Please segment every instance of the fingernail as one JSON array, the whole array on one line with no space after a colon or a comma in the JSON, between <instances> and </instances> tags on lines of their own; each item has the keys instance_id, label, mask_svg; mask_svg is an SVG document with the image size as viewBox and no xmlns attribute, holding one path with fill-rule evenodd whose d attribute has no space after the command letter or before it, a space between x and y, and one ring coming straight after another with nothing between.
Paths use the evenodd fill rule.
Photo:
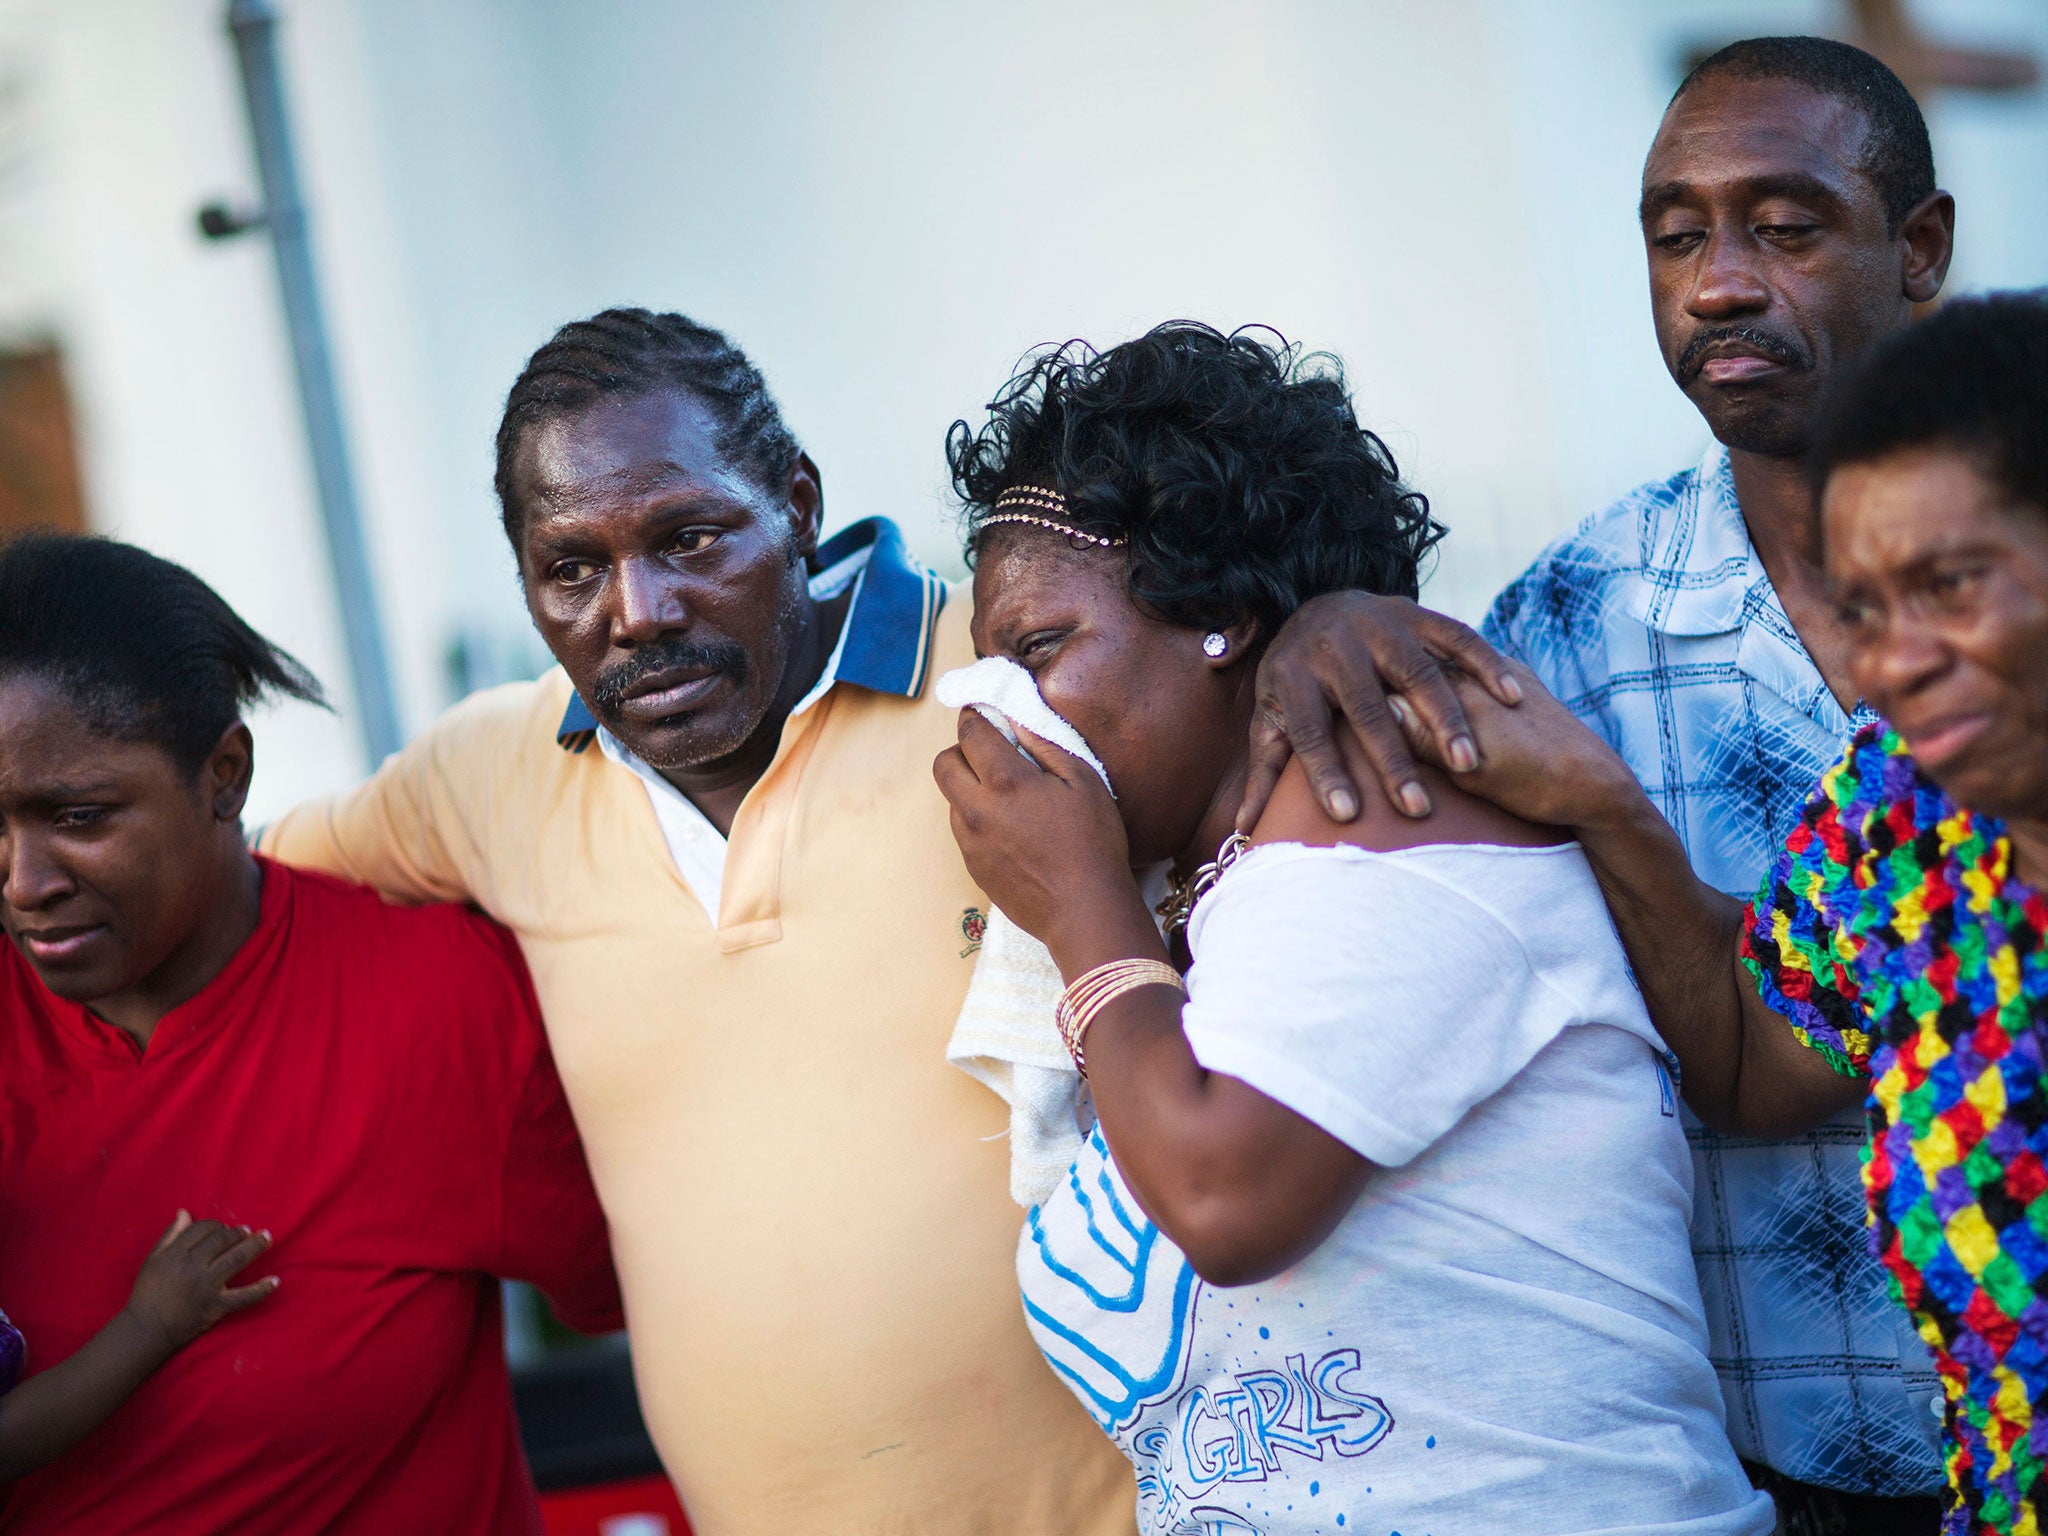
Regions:
<instances>
[{"instance_id":1,"label":"fingernail","mask_svg":"<svg viewBox=\"0 0 2048 1536\"><path fill-rule=\"evenodd\" d=\"M1502 693L1512 702L1519 702L1523 697L1523 690L1518 679L1510 673L1503 675L1500 681Z\"/></svg>"},{"instance_id":2,"label":"fingernail","mask_svg":"<svg viewBox=\"0 0 2048 1536\"><path fill-rule=\"evenodd\" d=\"M1340 821L1347 821L1358 815L1358 805L1354 796L1347 790L1332 791L1328 798L1329 811L1333 818Z\"/></svg>"},{"instance_id":3,"label":"fingernail","mask_svg":"<svg viewBox=\"0 0 2048 1536\"><path fill-rule=\"evenodd\" d=\"M1388 706L1390 711L1404 728L1411 727L1414 723L1414 715L1409 705L1398 695L1388 697Z\"/></svg>"},{"instance_id":4,"label":"fingernail","mask_svg":"<svg viewBox=\"0 0 2048 1536\"><path fill-rule=\"evenodd\" d=\"M1411 817L1421 817L1429 814L1431 807L1429 796L1420 784L1411 782L1401 788L1400 797L1403 810Z\"/></svg>"},{"instance_id":5,"label":"fingernail","mask_svg":"<svg viewBox=\"0 0 2048 1536\"><path fill-rule=\"evenodd\" d=\"M1475 746L1469 737L1459 736L1451 742L1448 753L1449 764L1456 772L1468 772L1477 767L1478 759Z\"/></svg>"}]
</instances>

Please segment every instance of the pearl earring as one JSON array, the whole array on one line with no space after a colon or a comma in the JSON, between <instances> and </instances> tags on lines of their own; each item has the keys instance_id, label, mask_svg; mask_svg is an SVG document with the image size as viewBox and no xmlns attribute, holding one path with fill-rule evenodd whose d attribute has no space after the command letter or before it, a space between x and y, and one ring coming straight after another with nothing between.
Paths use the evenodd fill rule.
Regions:
<instances>
[{"instance_id":1,"label":"pearl earring","mask_svg":"<svg viewBox=\"0 0 2048 1536\"><path fill-rule=\"evenodd\" d=\"M1220 658L1228 648L1228 641L1225 635L1219 632L1209 632L1202 641L1202 649L1205 655L1211 658Z\"/></svg>"}]
</instances>

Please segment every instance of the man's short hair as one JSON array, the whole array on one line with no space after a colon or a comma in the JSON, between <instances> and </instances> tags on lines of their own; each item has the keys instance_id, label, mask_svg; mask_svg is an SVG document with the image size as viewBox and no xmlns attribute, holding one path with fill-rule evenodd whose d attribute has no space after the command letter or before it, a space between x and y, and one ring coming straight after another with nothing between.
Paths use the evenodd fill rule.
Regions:
<instances>
[{"instance_id":1,"label":"man's short hair","mask_svg":"<svg viewBox=\"0 0 2048 1536\"><path fill-rule=\"evenodd\" d=\"M505 531L517 552L524 516L513 494L512 471L520 444L531 426L581 412L605 396L642 396L669 388L685 392L703 405L715 421L719 448L763 487L780 486L801 452L759 370L724 334L675 313L655 313L641 308L614 308L563 326L530 358L509 392L496 440L495 484Z\"/></svg>"},{"instance_id":2,"label":"man's short hair","mask_svg":"<svg viewBox=\"0 0 2048 1536\"><path fill-rule=\"evenodd\" d=\"M1751 38L1728 45L1701 61L1686 77L1672 97L1672 106L1703 81L1722 76L1745 80L1787 80L1854 106L1862 112L1868 125L1861 165L1880 191L1890 232L1896 234L1908 211L1937 189L1931 144L1923 114L1907 87L1887 65L1866 51L1832 39L1808 36Z\"/></svg>"},{"instance_id":3,"label":"man's short hair","mask_svg":"<svg viewBox=\"0 0 2048 1536\"><path fill-rule=\"evenodd\" d=\"M1838 466L1873 462L1899 452L1926 447L1948 447L1966 454L2011 503L2048 518L2048 295L2014 293L1950 302L1931 318L1892 336L1858 361L1836 385L1822 411L1809 465L1817 489Z\"/></svg>"}]
</instances>

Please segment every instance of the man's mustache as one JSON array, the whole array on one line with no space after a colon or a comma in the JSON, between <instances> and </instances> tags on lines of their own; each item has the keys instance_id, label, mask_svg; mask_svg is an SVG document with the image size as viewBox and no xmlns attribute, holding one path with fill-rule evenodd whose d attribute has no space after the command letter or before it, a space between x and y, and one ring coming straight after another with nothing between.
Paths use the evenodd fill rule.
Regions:
<instances>
[{"instance_id":1,"label":"man's mustache","mask_svg":"<svg viewBox=\"0 0 2048 1536\"><path fill-rule=\"evenodd\" d=\"M1757 327L1720 325L1702 328L1688 340L1679 357L1676 371L1681 384L1690 384L1703 367L1707 352L1717 344L1736 343L1753 348L1771 361L1789 368L1804 371L1812 368L1812 358L1805 348L1792 339Z\"/></svg>"},{"instance_id":2,"label":"man's mustache","mask_svg":"<svg viewBox=\"0 0 2048 1536\"><path fill-rule=\"evenodd\" d=\"M600 671L593 683L589 703L600 714L616 718L629 690L644 679L664 671L684 669L727 676L736 682L743 680L748 670L748 656L744 647L734 640L720 639L698 642L680 636L664 638L638 648L627 659Z\"/></svg>"}]
</instances>

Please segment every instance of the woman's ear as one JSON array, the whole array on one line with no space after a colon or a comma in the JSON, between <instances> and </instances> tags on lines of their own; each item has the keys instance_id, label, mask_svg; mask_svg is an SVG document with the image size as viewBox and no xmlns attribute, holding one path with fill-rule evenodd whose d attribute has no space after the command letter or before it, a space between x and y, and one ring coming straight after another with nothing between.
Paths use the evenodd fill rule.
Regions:
<instances>
[{"instance_id":1,"label":"woman's ear","mask_svg":"<svg viewBox=\"0 0 2048 1536\"><path fill-rule=\"evenodd\" d=\"M245 724L237 719L223 733L202 769L202 788L216 821L238 823L246 803L253 776L253 739Z\"/></svg>"},{"instance_id":2,"label":"woman's ear","mask_svg":"<svg viewBox=\"0 0 2048 1536\"><path fill-rule=\"evenodd\" d=\"M1213 670L1221 671L1234 666L1252 655L1259 636L1260 627L1254 619L1247 619L1235 624L1211 628L1201 634L1201 648L1204 658Z\"/></svg>"}]
</instances>

